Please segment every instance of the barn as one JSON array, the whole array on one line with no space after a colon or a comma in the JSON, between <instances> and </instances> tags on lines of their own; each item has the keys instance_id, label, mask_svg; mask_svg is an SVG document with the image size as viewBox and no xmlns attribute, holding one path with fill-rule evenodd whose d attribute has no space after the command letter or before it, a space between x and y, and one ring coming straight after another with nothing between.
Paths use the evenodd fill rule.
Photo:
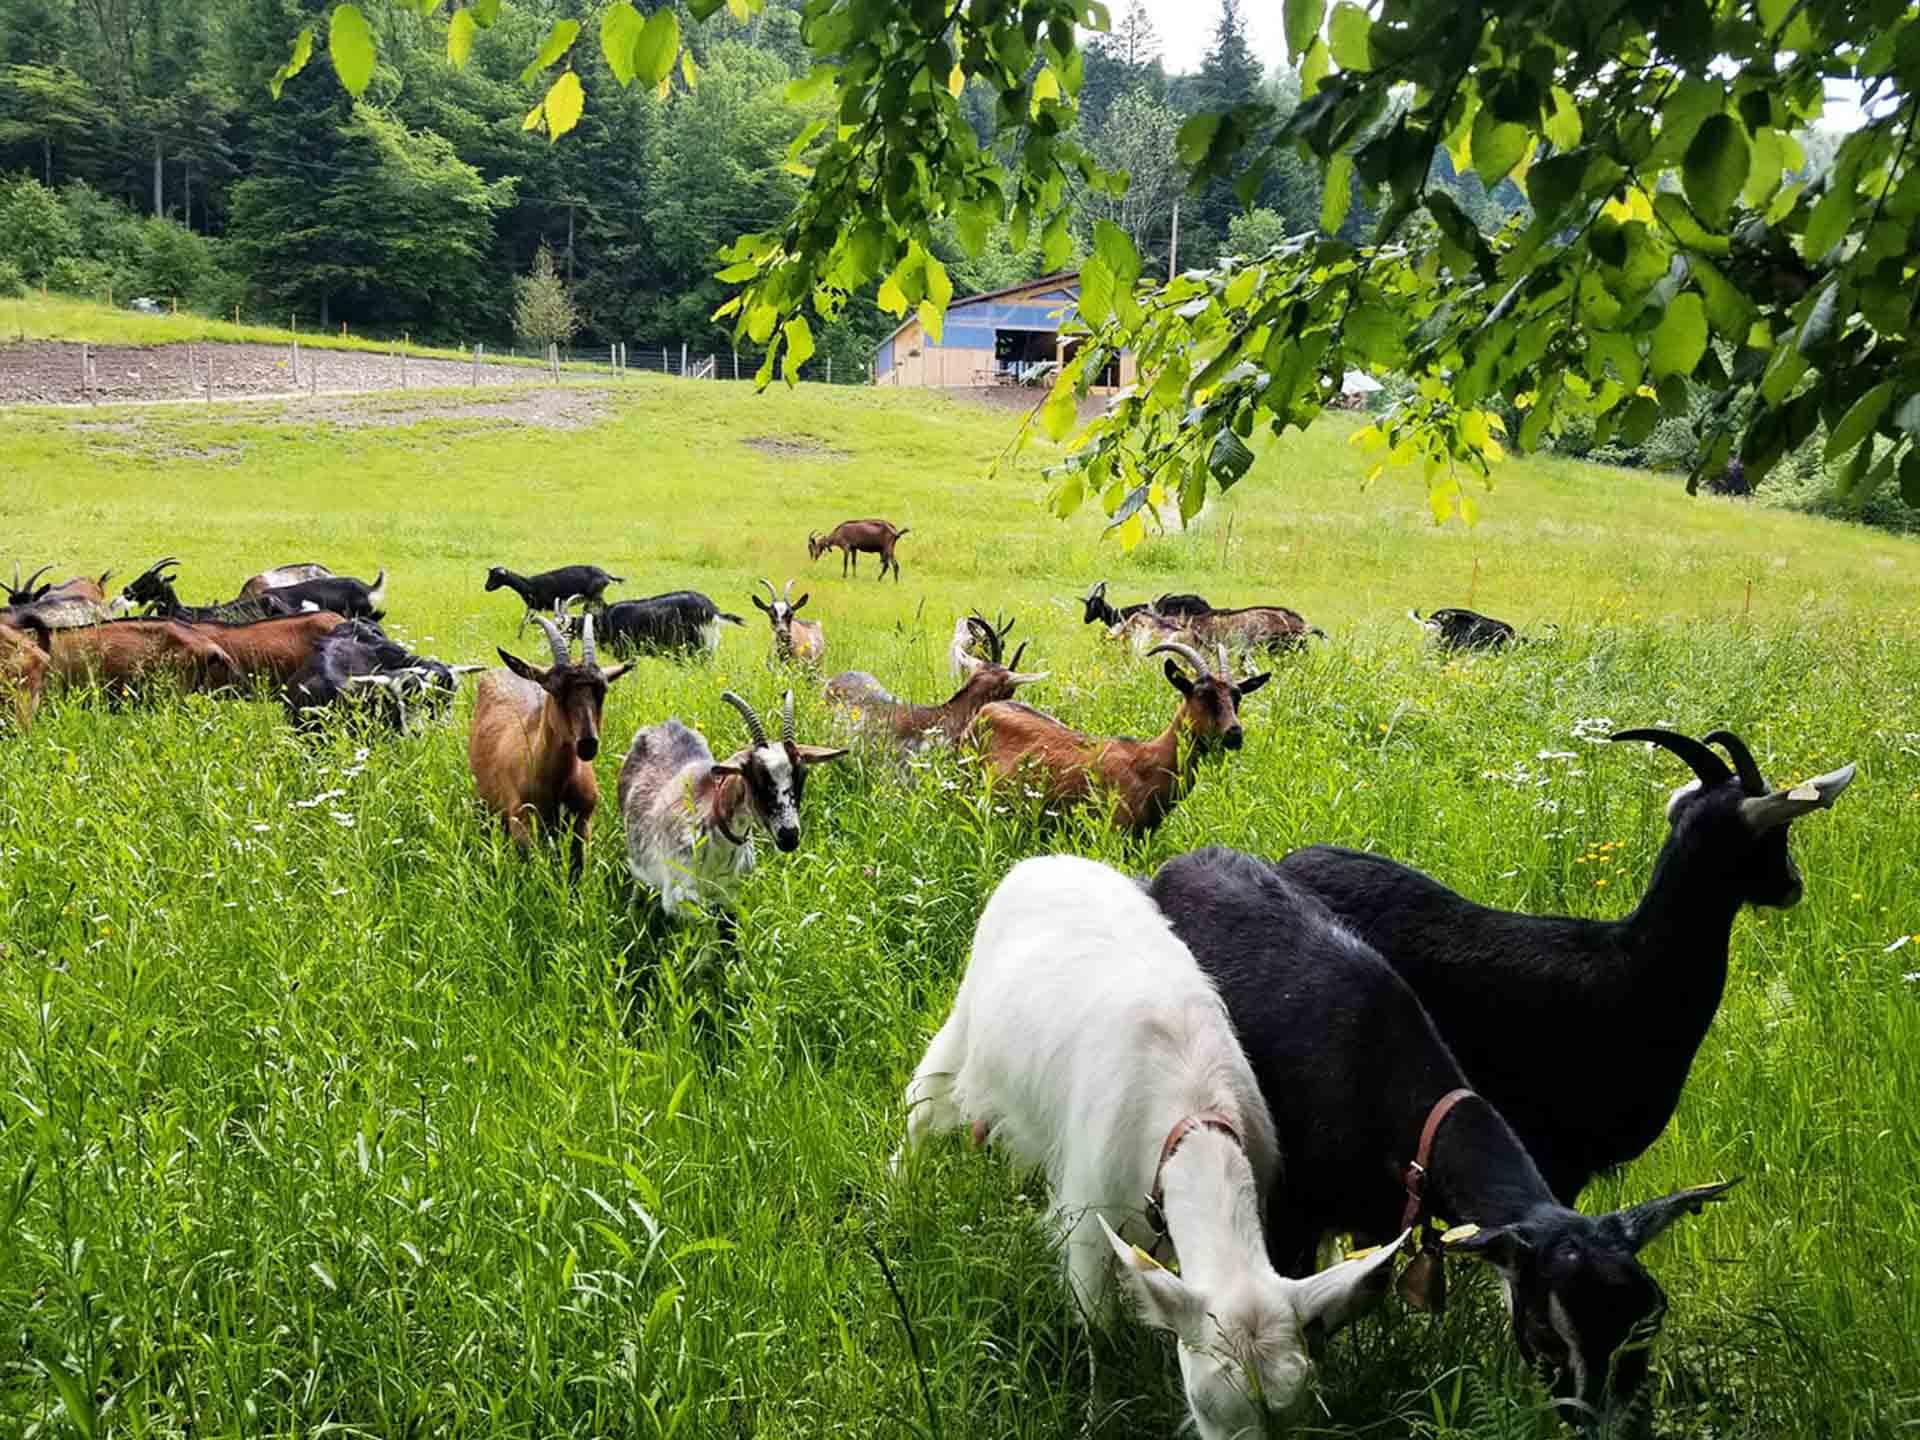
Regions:
<instances>
[{"instance_id":1,"label":"barn","mask_svg":"<svg viewBox=\"0 0 1920 1440\"><path fill-rule=\"evenodd\" d=\"M926 387L980 387L1047 383L1060 364L1071 358L1080 341L1060 334L1077 301L1079 284L1077 272L1062 272L1005 289L953 300L948 308L941 337L933 340L917 316L908 318L874 353L874 383ZM1134 382L1135 370L1132 353L1125 353L1101 375L1097 389L1112 390Z\"/></svg>"}]
</instances>

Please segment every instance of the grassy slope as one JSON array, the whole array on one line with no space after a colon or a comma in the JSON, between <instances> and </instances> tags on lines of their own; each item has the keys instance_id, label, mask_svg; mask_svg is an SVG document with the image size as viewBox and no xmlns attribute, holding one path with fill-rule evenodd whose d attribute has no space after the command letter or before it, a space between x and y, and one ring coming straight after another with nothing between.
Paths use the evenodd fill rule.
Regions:
<instances>
[{"instance_id":1,"label":"grassy slope","mask_svg":"<svg viewBox=\"0 0 1920 1440\"><path fill-rule=\"evenodd\" d=\"M0 745L0 1188L37 1159L29 1203L0 1233L0 1334L26 1337L0 1370L0 1417L46 1413L63 1369L101 1387L125 1433L305 1432L329 1419L381 1434L655 1434L847 1434L904 1433L923 1412L913 1368L870 1245L889 1257L922 1341L944 1434L1044 1436L1079 1426L1088 1406L1088 1350L1055 1286L1031 1184L955 1144L900 1187L884 1182L903 1080L949 1000L979 903L1018 856L1064 844L1139 870L1209 840L1275 852L1315 839L1378 845L1494 903L1617 914L1649 870L1675 765L1573 739L1578 722L1732 724L1781 777L1861 761L1844 806L1795 829L1808 898L1795 912L1741 916L1727 998L1670 1133L1590 1206L1738 1172L1747 1183L1649 1255L1674 1304L1659 1362L1661 1430L1687 1434L1892 1434L1920 1405L1920 1209L1910 1190L1920 1099L1920 1000L1893 937L1920 928L1911 875L1920 548L1843 526L1681 497L1671 481L1555 463L1510 465L1478 531L1432 530L1410 481L1362 494L1342 421L1290 439L1196 529L1120 559L1088 513L1063 526L1038 511L1032 473L980 480L1011 422L929 397L806 389L795 395L640 381L604 426L568 434L451 423L327 432L252 407L235 417L146 416L133 434L59 417L0 416L0 523L23 558L94 569L178 553L188 595L227 594L262 564L313 557L363 574L387 564L399 628L453 659L511 642L515 604L478 591L485 565L598 560L647 590L694 583L755 620L707 669L648 662L612 692L604 788L634 727L676 712L732 744L722 682L773 699L751 579L802 574L838 667L859 664L913 695L945 693L942 653L957 608L1010 608L1055 678L1035 697L1079 724L1142 734L1170 713L1165 682L1100 650L1073 597L1102 573L1119 599L1178 586L1226 603L1281 598L1333 633L1249 705L1249 745L1136 851L1090 828L1040 831L1023 803L934 764L900 787L876 764L836 766L809 793L806 844L763 865L744 902L745 955L722 979L698 967L699 928L662 942L634 920L613 823L604 823L584 891L502 853L472 808L459 725L410 743L295 745L271 708L191 700L150 715L58 706L26 742ZM1394 1310L1332 1343L1323 1366L1329 1433L1529 1434L1540 1422L1482 1277L1439 1326ZM1165 1433L1182 1411L1171 1352L1130 1335L1100 1345L1099 1434ZM1475 556L1482 607L1562 636L1507 658L1442 664L1422 652L1404 608L1463 602ZM805 564L806 529L871 512L911 525L900 586ZM741 440L807 438L844 456L774 459Z\"/></svg>"}]
</instances>

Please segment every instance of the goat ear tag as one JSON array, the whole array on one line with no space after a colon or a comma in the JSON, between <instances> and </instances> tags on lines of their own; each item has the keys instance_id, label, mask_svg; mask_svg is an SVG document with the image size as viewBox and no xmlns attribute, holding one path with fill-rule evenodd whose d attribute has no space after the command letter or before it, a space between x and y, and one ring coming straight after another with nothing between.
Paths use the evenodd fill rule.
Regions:
<instances>
[{"instance_id":1,"label":"goat ear tag","mask_svg":"<svg viewBox=\"0 0 1920 1440\"><path fill-rule=\"evenodd\" d=\"M1375 1245L1352 1250L1345 1252L1344 1259L1348 1261L1362 1260L1377 1253L1382 1247Z\"/></svg>"},{"instance_id":2,"label":"goat ear tag","mask_svg":"<svg viewBox=\"0 0 1920 1440\"><path fill-rule=\"evenodd\" d=\"M1448 1229L1441 1235L1440 1240L1443 1245L1456 1244L1472 1238L1479 1233L1480 1227L1475 1224L1463 1224Z\"/></svg>"},{"instance_id":3,"label":"goat ear tag","mask_svg":"<svg viewBox=\"0 0 1920 1440\"><path fill-rule=\"evenodd\" d=\"M1137 1245L1132 1245L1131 1249L1137 1260L1146 1266L1155 1269L1165 1269L1165 1267L1147 1251Z\"/></svg>"},{"instance_id":4,"label":"goat ear tag","mask_svg":"<svg viewBox=\"0 0 1920 1440\"><path fill-rule=\"evenodd\" d=\"M1806 782L1794 787L1789 793L1788 798L1800 802L1817 802L1820 798L1820 792L1817 786L1810 782Z\"/></svg>"},{"instance_id":5,"label":"goat ear tag","mask_svg":"<svg viewBox=\"0 0 1920 1440\"><path fill-rule=\"evenodd\" d=\"M1439 1254L1423 1249L1404 1270L1397 1281L1397 1288L1403 1299L1411 1308L1435 1315L1445 1313L1445 1270Z\"/></svg>"}]
</instances>

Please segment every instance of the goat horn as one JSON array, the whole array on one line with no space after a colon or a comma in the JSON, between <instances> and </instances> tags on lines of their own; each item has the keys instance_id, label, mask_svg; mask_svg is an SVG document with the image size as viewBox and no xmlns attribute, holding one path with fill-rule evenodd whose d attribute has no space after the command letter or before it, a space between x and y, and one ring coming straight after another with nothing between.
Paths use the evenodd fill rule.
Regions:
<instances>
[{"instance_id":1,"label":"goat horn","mask_svg":"<svg viewBox=\"0 0 1920 1440\"><path fill-rule=\"evenodd\" d=\"M796 738L795 717L795 704L793 691L789 689L785 693L783 701L783 712L782 737L785 744L793 744Z\"/></svg>"},{"instance_id":2,"label":"goat horn","mask_svg":"<svg viewBox=\"0 0 1920 1440\"><path fill-rule=\"evenodd\" d=\"M54 567L50 564L41 567L28 578L24 588L30 592L39 578Z\"/></svg>"},{"instance_id":3,"label":"goat horn","mask_svg":"<svg viewBox=\"0 0 1920 1440\"><path fill-rule=\"evenodd\" d=\"M533 618L548 640L556 667L564 667L570 664L568 643L556 626L545 616L536 614Z\"/></svg>"},{"instance_id":4,"label":"goat horn","mask_svg":"<svg viewBox=\"0 0 1920 1440\"><path fill-rule=\"evenodd\" d=\"M1192 647L1180 642L1164 642L1151 648L1147 653L1147 657L1164 652L1172 653L1186 660L1192 667L1198 677L1207 678L1211 674L1203 657Z\"/></svg>"},{"instance_id":5,"label":"goat horn","mask_svg":"<svg viewBox=\"0 0 1920 1440\"><path fill-rule=\"evenodd\" d=\"M1683 760L1704 785L1718 784L1732 777L1733 773L1719 755L1698 740L1673 731L1656 728L1640 728L1617 732L1607 737L1611 741L1642 740L1660 746Z\"/></svg>"},{"instance_id":6,"label":"goat horn","mask_svg":"<svg viewBox=\"0 0 1920 1440\"><path fill-rule=\"evenodd\" d=\"M743 698L734 692L729 690L722 693L721 699L736 709L743 719L749 732L750 739L756 747L763 746L768 743L763 724L752 706Z\"/></svg>"},{"instance_id":7,"label":"goat horn","mask_svg":"<svg viewBox=\"0 0 1920 1440\"><path fill-rule=\"evenodd\" d=\"M769 578L763 578L760 582L767 592L769 601L776 602L779 600L779 596Z\"/></svg>"},{"instance_id":8,"label":"goat horn","mask_svg":"<svg viewBox=\"0 0 1920 1440\"><path fill-rule=\"evenodd\" d=\"M1012 658L1005 666L1011 671L1017 671L1022 656L1027 643L1024 639L1016 649Z\"/></svg>"},{"instance_id":9,"label":"goat horn","mask_svg":"<svg viewBox=\"0 0 1920 1440\"><path fill-rule=\"evenodd\" d=\"M1217 651L1220 667L1218 673L1221 678L1231 680L1232 667L1229 659L1227 645L1223 642L1217 642Z\"/></svg>"},{"instance_id":10,"label":"goat horn","mask_svg":"<svg viewBox=\"0 0 1920 1440\"><path fill-rule=\"evenodd\" d=\"M590 668L598 668L597 648L594 633L594 616L590 612L584 615L582 626L582 643L581 656L582 664Z\"/></svg>"},{"instance_id":11,"label":"goat horn","mask_svg":"<svg viewBox=\"0 0 1920 1440\"><path fill-rule=\"evenodd\" d=\"M1740 738L1728 730L1714 730L1702 738L1707 745L1718 744L1728 753L1743 787L1751 797L1768 794L1768 786L1751 752Z\"/></svg>"},{"instance_id":12,"label":"goat horn","mask_svg":"<svg viewBox=\"0 0 1920 1440\"><path fill-rule=\"evenodd\" d=\"M791 604L791 592L793 587L796 582L796 578L790 578L786 583L782 599L787 603Z\"/></svg>"}]
</instances>

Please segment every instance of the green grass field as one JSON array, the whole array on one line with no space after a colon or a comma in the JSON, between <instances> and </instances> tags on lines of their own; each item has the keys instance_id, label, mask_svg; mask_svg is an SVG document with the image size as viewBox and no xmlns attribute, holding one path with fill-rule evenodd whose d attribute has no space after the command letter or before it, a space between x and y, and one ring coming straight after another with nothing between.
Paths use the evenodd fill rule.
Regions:
<instances>
[{"instance_id":1,"label":"green grass field","mask_svg":"<svg viewBox=\"0 0 1920 1440\"><path fill-rule=\"evenodd\" d=\"M751 619L707 666L646 661L611 693L600 773L607 802L577 891L556 854L523 861L482 820L464 764L465 711L421 738L294 740L274 705L192 697L143 711L55 701L0 761L0 1433L145 1436L1020 1436L1165 1436L1185 1417L1172 1346L1131 1330L1088 1342L1058 1284L1033 1181L955 1142L890 1184L904 1081L951 999L983 899L1020 856L1068 847L1137 871L1214 840L1273 854L1316 840L1377 846L1491 903L1613 916L1631 905L1660 845L1676 761L1581 738L1625 724L1736 728L1781 780L1859 761L1861 776L1839 807L1795 826L1804 903L1739 918L1727 997L1667 1136L1586 1200L1594 1209L1733 1174L1745 1184L1648 1253L1672 1303L1655 1370L1652 1433L1701 1437L1903 1435L1920 1425L1920 982L1913 832L1920 787L1920 544L1682 493L1676 480L1550 461L1508 464L1476 530L1433 529L1412 478L1363 489L1346 419L1283 441L1194 527L1123 556L1100 540L1100 516L1047 517L1035 466L983 479L1015 423L1003 414L922 395L805 388L794 394L640 379L583 429L497 424L471 394L458 418L383 426L423 401L368 402L316 424L270 405L196 413L0 414L0 532L26 565L95 572L178 554L186 599L224 597L264 565L311 558L362 575L389 568L392 629L448 660L483 660L512 640L518 602L479 590L487 566L598 562L629 578L626 595L694 584ZM706 924L660 940L632 904L611 798L621 754L636 727L678 713L726 747L740 735L721 688L776 703L766 628L747 592L798 574L829 637L828 669L869 668L903 694L941 698L952 619L972 605L1017 614L1038 703L1089 729L1149 734L1171 715L1173 691L1079 624L1078 594L1105 575L1118 602L1173 588L1295 605L1331 634L1247 704L1248 748L1206 776L1151 842L1129 848L1090 823L1043 829L1029 803L947 761L831 765L808 790L802 850L764 858L743 899L741 955L716 973ZM1514 1351L1491 1276L1462 1272L1443 1322L1391 1305L1325 1346L1316 1435L1517 1437L1556 1433ZM1559 638L1506 656L1447 662L1429 653L1404 611L1468 600L1484 609ZM806 531L867 513L908 525L900 585L806 561ZM803 740L826 730L816 686L799 683ZM891 1269L921 1354L917 1364L877 1256Z\"/></svg>"}]
</instances>

